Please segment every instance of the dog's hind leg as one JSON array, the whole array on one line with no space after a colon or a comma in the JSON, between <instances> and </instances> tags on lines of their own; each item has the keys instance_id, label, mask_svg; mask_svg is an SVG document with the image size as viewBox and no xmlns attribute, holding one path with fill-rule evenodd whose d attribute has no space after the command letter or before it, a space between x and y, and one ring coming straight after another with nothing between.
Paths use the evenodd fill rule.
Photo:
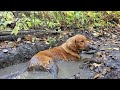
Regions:
<instances>
[{"instance_id":1,"label":"dog's hind leg","mask_svg":"<svg viewBox=\"0 0 120 90\"><path fill-rule=\"evenodd\" d=\"M49 64L48 69L47 69L52 76L52 79L58 79L58 75L59 69L56 63L54 62L53 62Z\"/></svg>"}]
</instances>

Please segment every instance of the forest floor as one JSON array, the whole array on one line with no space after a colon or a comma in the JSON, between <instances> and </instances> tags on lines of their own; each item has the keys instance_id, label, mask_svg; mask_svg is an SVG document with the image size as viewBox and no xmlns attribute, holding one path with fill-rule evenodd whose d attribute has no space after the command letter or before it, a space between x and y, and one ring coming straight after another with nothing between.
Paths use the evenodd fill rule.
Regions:
<instances>
[{"instance_id":1,"label":"forest floor","mask_svg":"<svg viewBox=\"0 0 120 90\"><path fill-rule=\"evenodd\" d=\"M80 55L82 56L82 60L81 60L78 62L71 61L67 62L59 62L57 63L60 70L59 73L59 77L61 78L78 79L119 79L120 77L120 28L118 27L109 27L109 28L101 30L102 29L96 29L91 31L85 30L78 30L80 29L66 31L60 36L63 37L58 39L60 40L51 46L52 47L59 45L65 41L71 36L73 36L76 34L80 34L78 33L85 35L89 40L92 45L98 49L97 51L93 50L87 52L83 51ZM46 78L50 79L51 77L51 76L48 72L44 72L40 71L41 72L35 71L37 72L27 72L22 74L17 78L22 79L42 79ZM22 63L17 63L14 65L0 69L0 76L12 73L22 69L28 63L26 62L20 62ZM43 46L42 49L44 46L43 44ZM52 38L54 38L53 36Z\"/></svg>"}]
</instances>

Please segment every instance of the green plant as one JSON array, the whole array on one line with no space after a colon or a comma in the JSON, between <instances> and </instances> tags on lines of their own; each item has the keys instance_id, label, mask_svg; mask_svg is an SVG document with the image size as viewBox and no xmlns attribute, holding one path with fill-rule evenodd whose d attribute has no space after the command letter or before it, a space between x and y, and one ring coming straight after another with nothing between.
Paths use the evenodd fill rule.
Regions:
<instances>
[{"instance_id":1,"label":"green plant","mask_svg":"<svg viewBox=\"0 0 120 90\"><path fill-rule=\"evenodd\" d=\"M114 26L118 24L119 24L120 15L120 11L2 11L4 12L0 12L0 30L7 30L6 24L14 22L17 18L21 19L16 22L16 25L14 29L12 29L12 34L13 34L17 35L18 31L22 29L27 30L29 30L31 28L38 28L42 27L43 28L54 29L56 27L60 28L59 27L63 26L67 27L68 26L73 26L78 28L82 28L85 29L85 28L89 29L98 28L102 27L105 28L109 26Z\"/></svg>"},{"instance_id":2,"label":"green plant","mask_svg":"<svg viewBox=\"0 0 120 90\"><path fill-rule=\"evenodd\" d=\"M48 36L47 41L51 46L55 44L56 41L55 38L49 37Z\"/></svg>"}]
</instances>

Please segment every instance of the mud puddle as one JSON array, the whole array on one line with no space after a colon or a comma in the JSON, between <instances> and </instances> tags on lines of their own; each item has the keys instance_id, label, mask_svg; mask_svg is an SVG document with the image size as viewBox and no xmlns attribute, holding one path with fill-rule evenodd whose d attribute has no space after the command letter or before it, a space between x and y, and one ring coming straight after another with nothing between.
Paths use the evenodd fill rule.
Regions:
<instances>
[{"instance_id":1,"label":"mud puddle","mask_svg":"<svg viewBox=\"0 0 120 90\"><path fill-rule=\"evenodd\" d=\"M111 79L120 78L120 53L119 44L112 45L114 44L105 45L101 44L99 52L97 56L93 58L92 59L93 54L88 54L82 53L81 55L84 60L82 60L78 62L71 61L67 61L57 62L57 64L59 68L59 73L58 75L60 79L67 79L65 78L71 79L75 79L76 76L78 80L79 79L96 79L96 78L100 79L102 78L106 79L113 78ZM34 71L32 72L26 72L17 77L17 79L52 79L52 77L50 73L48 72L38 71ZM26 66L27 63L21 63L19 64L4 68L5 69L0 69L0 76L7 75L11 73L13 73L22 69ZM96 61L91 61L93 59Z\"/></svg>"},{"instance_id":2,"label":"mud puddle","mask_svg":"<svg viewBox=\"0 0 120 90\"><path fill-rule=\"evenodd\" d=\"M78 67L82 66L82 65L84 61L75 62L73 61L59 61L61 62L57 62L57 64L59 68L59 72L58 77L62 79L67 79L65 78L72 79L73 79L75 74L80 72L80 78L82 79L86 79L90 78L93 74L93 72L88 70L81 69ZM26 72L18 76L17 79L52 79L52 77L50 73L49 72L39 71L33 71L31 72ZM0 70L0 76L7 75L11 73L13 73L17 71L21 70L28 64L26 63L22 63L8 67L5 68ZM90 55L85 58L89 58L93 55ZM85 57L87 55L84 55L84 59Z\"/></svg>"}]
</instances>

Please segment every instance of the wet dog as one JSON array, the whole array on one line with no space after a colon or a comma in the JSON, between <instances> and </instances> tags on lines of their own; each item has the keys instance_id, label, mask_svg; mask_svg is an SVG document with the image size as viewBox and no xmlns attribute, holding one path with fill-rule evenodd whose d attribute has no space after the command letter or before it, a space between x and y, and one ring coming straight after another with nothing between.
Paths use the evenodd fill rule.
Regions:
<instances>
[{"instance_id":1,"label":"wet dog","mask_svg":"<svg viewBox=\"0 0 120 90\"><path fill-rule=\"evenodd\" d=\"M26 71L30 71L38 69L46 71L48 71L52 74L54 79L58 78L58 72L59 70L56 64L56 61L60 60L69 61L79 61L80 59L80 54L79 56L80 52L82 52L84 50L89 50L90 48L89 42L88 42L86 37L83 35L78 34L70 38L64 43L61 45L47 50L41 51L36 54L32 57L28 63L27 67L22 70L10 75L4 76L1 78L14 78L22 73Z\"/></svg>"}]
</instances>

